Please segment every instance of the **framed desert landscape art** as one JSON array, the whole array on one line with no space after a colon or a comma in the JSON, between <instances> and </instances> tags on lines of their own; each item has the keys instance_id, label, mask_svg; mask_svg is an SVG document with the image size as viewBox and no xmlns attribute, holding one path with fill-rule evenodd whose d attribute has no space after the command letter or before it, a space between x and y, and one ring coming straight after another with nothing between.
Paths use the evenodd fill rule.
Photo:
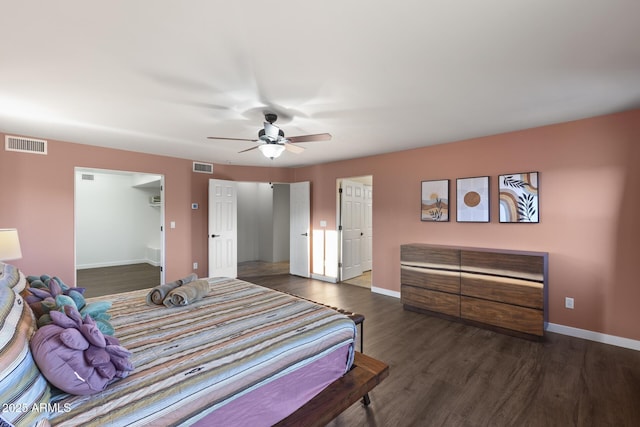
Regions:
<instances>
[{"instance_id":1,"label":"framed desert landscape art","mask_svg":"<svg viewBox=\"0 0 640 427\"><path fill-rule=\"evenodd\" d=\"M539 180L538 172L521 173L499 175L499 197L500 223L539 223Z\"/></svg>"},{"instance_id":2,"label":"framed desert landscape art","mask_svg":"<svg viewBox=\"0 0 640 427\"><path fill-rule=\"evenodd\" d=\"M449 221L449 179L442 180L422 181L421 188L421 220L423 221L442 222Z\"/></svg>"},{"instance_id":3,"label":"framed desert landscape art","mask_svg":"<svg viewBox=\"0 0 640 427\"><path fill-rule=\"evenodd\" d=\"M489 176L482 177L462 178L457 179L457 222L489 222L489 208L490 204L489 197Z\"/></svg>"}]
</instances>

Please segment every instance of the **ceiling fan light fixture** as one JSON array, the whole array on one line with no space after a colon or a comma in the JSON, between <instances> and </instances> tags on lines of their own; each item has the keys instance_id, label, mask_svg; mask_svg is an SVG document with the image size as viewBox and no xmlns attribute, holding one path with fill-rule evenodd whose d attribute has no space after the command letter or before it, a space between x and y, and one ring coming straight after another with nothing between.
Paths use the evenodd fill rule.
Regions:
<instances>
[{"instance_id":1,"label":"ceiling fan light fixture","mask_svg":"<svg viewBox=\"0 0 640 427\"><path fill-rule=\"evenodd\" d=\"M266 158L273 159L279 157L285 149L284 145L272 143L267 143L259 146L258 148L263 154Z\"/></svg>"}]
</instances>

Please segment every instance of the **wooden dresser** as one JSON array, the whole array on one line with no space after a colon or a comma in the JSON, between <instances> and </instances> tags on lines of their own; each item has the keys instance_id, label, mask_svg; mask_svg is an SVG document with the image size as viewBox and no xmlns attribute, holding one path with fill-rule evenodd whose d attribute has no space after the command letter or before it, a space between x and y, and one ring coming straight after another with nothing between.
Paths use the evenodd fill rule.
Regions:
<instances>
[{"instance_id":1,"label":"wooden dresser","mask_svg":"<svg viewBox=\"0 0 640 427\"><path fill-rule=\"evenodd\" d=\"M401 245L401 299L406 309L440 315L452 319L464 320L477 325L486 325L503 332L534 337L542 337L547 319L545 310L547 297L548 253L434 245L415 243Z\"/></svg>"}]
</instances>

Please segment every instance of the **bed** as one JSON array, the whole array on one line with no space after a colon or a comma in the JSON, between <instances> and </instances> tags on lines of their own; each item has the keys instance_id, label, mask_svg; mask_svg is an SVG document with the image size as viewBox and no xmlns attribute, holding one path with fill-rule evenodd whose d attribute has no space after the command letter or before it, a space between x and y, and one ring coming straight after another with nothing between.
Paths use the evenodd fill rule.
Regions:
<instances>
[{"instance_id":1,"label":"bed","mask_svg":"<svg viewBox=\"0 0 640 427\"><path fill-rule=\"evenodd\" d=\"M129 375L110 384L101 392L84 396L70 395L54 390L49 397L44 391L36 401L46 402L47 416L13 417L26 425L46 419L52 425L68 426L139 425L151 426L188 425L295 425L303 422L307 425L323 425L366 394L388 374L388 366L355 351L356 325L349 317L329 308L286 294L237 279L209 278L210 291L205 297L184 307L151 306L144 302L148 289L86 300L111 300L111 321L120 344L132 352L130 359L135 368ZM5 419L13 415L4 411Z\"/></svg>"}]
</instances>

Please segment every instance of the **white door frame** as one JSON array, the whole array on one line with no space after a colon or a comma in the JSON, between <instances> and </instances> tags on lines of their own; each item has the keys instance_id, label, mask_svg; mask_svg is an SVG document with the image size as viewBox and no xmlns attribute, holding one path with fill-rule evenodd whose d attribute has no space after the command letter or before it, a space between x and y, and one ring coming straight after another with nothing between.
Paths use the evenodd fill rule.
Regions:
<instances>
[{"instance_id":1,"label":"white door frame","mask_svg":"<svg viewBox=\"0 0 640 427\"><path fill-rule=\"evenodd\" d=\"M363 188L364 193L363 216L363 229L364 235L362 241L362 270L365 272L372 269L372 244L373 232L372 219L373 185L365 184Z\"/></svg>"},{"instance_id":2,"label":"white door frame","mask_svg":"<svg viewBox=\"0 0 640 427\"><path fill-rule=\"evenodd\" d=\"M363 273L362 266L363 253L362 252L362 242L364 234L363 227L364 185L360 182L353 181L348 179L342 179L340 187L340 221L339 225L341 246L340 275L341 280L347 280L351 278L359 276Z\"/></svg>"},{"instance_id":3,"label":"white door frame","mask_svg":"<svg viewBox=\"0 0 640 427\"><path fill-rule=\"evenodd\" d=\"M78 207L76 183L77 175L83 173L110 174L119 175L142 176L157 176L160 180L160 192L161 202L158 206L154 206L154 209L159 209L160 215L159 231L160 241L160 258L159 262L160 270L160 283L164 283L166 271L165 248L165 194L164 190L165 186L165 175L160 173L129 171L78 166L74 168L74 283L77 283L77 274L78 266L77 246L78 232L77 221L78 215L77 211Z\"/></svg>"},{"instance_id":4,"label":"white door frame","mask_svg":"<svg viewBox=\"0 0 640 427\"><path fill-rule=\"evenodd\" d=\"M337 244L337 252L338 256L337 269L338 274L337 281L339 282L345 280L341 275L342 268L341 267L343 256L342 240L341 219L341 202L340 189L341 185L344 180L351 180L363 182L365 186L370 185L371 194L373 194L373 175L363 175L365 176L348 177L336 178L336 228L338 233ZM370 242L372 242L373 236L373 231L372 222L373 224L372 195L371 200L371 209L370 214L371 228L370 232L371 236ZM366 251L370 250L368 247Z\"/></svg>"}]
</instances>

